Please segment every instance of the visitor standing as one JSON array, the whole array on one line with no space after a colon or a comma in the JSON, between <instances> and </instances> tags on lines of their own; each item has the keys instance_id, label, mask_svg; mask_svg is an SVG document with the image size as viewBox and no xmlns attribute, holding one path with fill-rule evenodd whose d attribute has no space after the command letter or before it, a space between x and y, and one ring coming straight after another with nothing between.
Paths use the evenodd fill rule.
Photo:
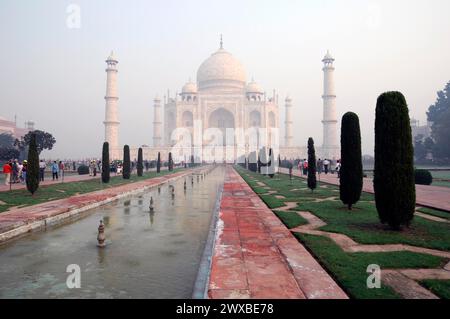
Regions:
<instances>
[{"instance_id":1,"label":"visitor standing","mask_svg":"<svg viewBox=\"0 0 450 319\"><path fill-rule=\"evenodd\" d=\"M5 175L5 185L10 185L11 180L12 166L12 162L10 159L10 161L4 164L3 168L3 172Z\"/></svg>"},{"instance_id":2,"label":"visitor standing","mask_svg":"<svg viewBox=\"0 0 450 319\"><path fill-rule=\"evenodd\" d=\"M28 164L27 160L24 160L22 164L21 170L22 182L22 183L26 183L27 176L27 172Z\"/></svg>"},{"instance_id":3,"label":"visitor standing","mask_svg":"<svg viewBox=\"0 0 450 319\"><path fill-rule=\"evenodd\" d=\"M317 173L320 175L322 173L323 169L323 161L319 158L317 162Z\"/></svg>"},{"instance_id":4,"label":"visitor standing","mask_svg":"<svg viewBox=\"0 0 450 319\"><path fill-rule=\"evenodd\" d=\"M39 165L39 180L43 182L44 180L45 171L46 165L45 161L41 159Z\"/></svg>"},{"instance_id":5,"label":"visitor standing","mask_svg":"<svg viewBox=\"0 0 450 319\"><path fill-rule=\"evenodd\" d=\"M60 175L61 175L63 180L64 180L65 166L63 162L61 160L59 163L59 169Z\"/></svg>"},{"instance_id":6,"label":"visitor standing","mask_svg":"<svg viewBox=\"0 0 450 319\"><path fill-rule=\"evenodd\" d=\"M54 161L51 167L52 175L52 180L54 181L55 179L58 180L59 167L56 161Z\"/></svg>"},{"instance_id":7,"label":"visitor standing","mask_svg":"<svg viewBox=\"0 0 450 319\"><path fill-rule=\"evenodd\" d=\"M308 161L305 159L303 163L303 175L305 175L305 177L308 173Z\"/></svg>"},{"instance_id":8,"label":"visitor standing","mask_svg":"<svg viewBox=\"0 0 450 319\"><path fill-rule=\"evenodd\" d=\"M326 158L323 162L323 163L325 174L328 174L330 163L331 162L327 159Z\"/></svg>"},{"instance_id":9,"label":"visitor standing","mask_svg":"<svg viewBox=\"0 0 450 319\"><path fill-rule=\"evenodd\" d=\"M341 165L340 160L338 160L335 168L336 172L338 176L339 179L340 177L340 171Z\"/></svg>"}]
</instances>

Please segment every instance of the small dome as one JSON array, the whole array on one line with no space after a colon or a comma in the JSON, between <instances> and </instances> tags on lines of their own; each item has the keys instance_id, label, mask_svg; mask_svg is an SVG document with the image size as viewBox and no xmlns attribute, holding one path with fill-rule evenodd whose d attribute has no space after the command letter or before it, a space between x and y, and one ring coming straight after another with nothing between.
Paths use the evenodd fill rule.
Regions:
<instances>
[{"instance_id":1,"label":"small dome","mask_svg":"<svg viewBox=\"0 0 450 319\"><path fill-rule=\"evenodd\" d=\"M190 81L184 85L182 89L182 94L193 94L197 93L197 88L196 84Z\"/></svg>"},{"instance_id":2,"label":"small dome","mask_svg":"<svg viewBox=\"0 0 450 319\"><path fill-rule=\"evenodd\" d=\"M329 51L328 49L327 52L324 58L323 57L323 62L328 61L333 61L335 60Z\"/></svg>"},{"instance_id":3,"label":"small dome","mask_svg":"<svg viewBox=\"0 0 450 319\"><path fill-rule=\"evenodd\" d=\"M107 61L109 61L118 62L116 57L115 56L113 51L111 51L111 53L107 59Z\"/></svg>"},{"instance_id":4,"label":"small dome","mask_svg":"<svg viewBox=\"0 0 450 319\"><path fill-rule=\"evenodd\" d=\"M263 91L259 85L253 80L249 83L248 84L246 88L246 92L249 93L257 93L262 94L263 92Z\"/></svg>"},{"instance_id":5,"label":"small dome","mask_svg":"<svg viewBox=\"0 0 450 319\"><path fill-rule=\"evenodd\" d=\"M236 87L245 88L246 76L244 68L240 62L231 54L222 48L214 53L206 60L200 66L197 73L197 81L200 89L208 87L221 87L230 85Z\"/></svg>"}]
</instances>

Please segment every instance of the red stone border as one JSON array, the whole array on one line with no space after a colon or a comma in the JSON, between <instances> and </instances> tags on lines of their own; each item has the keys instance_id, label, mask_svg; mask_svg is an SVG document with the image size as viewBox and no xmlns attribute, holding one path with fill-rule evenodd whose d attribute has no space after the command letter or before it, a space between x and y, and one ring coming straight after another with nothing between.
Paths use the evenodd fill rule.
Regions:
<instances>
[{"instance_id":1,"label":"red stone border","mask_svg":"<svg viewBox=\"0 0 450 319\"><path fill-rule=\"evenodd\" d=\"M313 257L295 238L272 211L267 207L259 197L232 167L227 167L224 188L221 203L208 292L209 298L218 299L233 298L306 299L344 299L349 298Z\"/></svg>"}]
</instances>

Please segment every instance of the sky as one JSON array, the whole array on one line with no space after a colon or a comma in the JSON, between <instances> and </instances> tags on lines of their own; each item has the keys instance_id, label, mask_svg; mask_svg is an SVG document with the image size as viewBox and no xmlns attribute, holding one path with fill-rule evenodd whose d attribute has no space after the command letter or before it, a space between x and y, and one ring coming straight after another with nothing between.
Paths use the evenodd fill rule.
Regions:
<instances>
[{"instance_id":1,"label":"sky","mask_svg":"<svg viewBox=\"0 0 450 319\"><path fill-rule=\"evenodd\" d=\"M427 109L436 100L436 94L450 79L450 18L450 0L371 1L361 0L226 0L176 0L85 0L81 1L45 0L0 0L0 116L13 120L17 114L19 127L27 120L35 120L36 128L51 132L58 141L51 152L44 152L43 156L55 158L78 158L100 156L104 133L105 59L113 49L118 61L120 143L138 146L152 143L153 99L156 95L163 96L168 89L174 94L191 78L195 80L198 66L219 47L219 36L223 33L224 47L243 63L249 80L253 77L269 93L275 88L279 95L281 132L284 137L284 99L288 93L294 101L294 145L303 146L311 135L320 146L322 139L322 100L323 86L322 59L328 48L335 58L335 76L339 119L347 111L356 112L360 116L363 154L373 154L374 136L373 131L376 100L382 92L396 90L404 94L408 102L411 116L425 122ZM72 20L78 7L80 20Z\"/></svg>"}]
</instances>

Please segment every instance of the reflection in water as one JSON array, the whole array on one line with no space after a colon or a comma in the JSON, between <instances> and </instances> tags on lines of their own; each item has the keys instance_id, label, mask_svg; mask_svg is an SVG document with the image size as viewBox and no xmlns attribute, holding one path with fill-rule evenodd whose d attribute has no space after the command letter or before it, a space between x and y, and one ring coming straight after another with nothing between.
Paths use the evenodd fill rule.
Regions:
<instances>
[{"instance_id":1,"label":"reflection in water","mask_svg":"<svg viewBox=\"0 0 450 319\"><path fill-rule=\"evenodd\" d=\"M73 223L30 234L0 247L0 298L173 298L190 298L210 224L219 185L223 182L224 169L220 167L209 174L208 178L193 187L187 186L186 196L180 196L184 186L184 178L172 183L177 195L172 198L168 184L139 196L109 204L96 209L89 215ZM65 283L68 275L66 269L69 264L78 264L81 269L81 289L68 289ZM104 222L107 247L100 249L96 246L98 221L103 218ZM154 200L154 212L150 214L149 203L151 196Z\"/></svg>"}]
</instances>

